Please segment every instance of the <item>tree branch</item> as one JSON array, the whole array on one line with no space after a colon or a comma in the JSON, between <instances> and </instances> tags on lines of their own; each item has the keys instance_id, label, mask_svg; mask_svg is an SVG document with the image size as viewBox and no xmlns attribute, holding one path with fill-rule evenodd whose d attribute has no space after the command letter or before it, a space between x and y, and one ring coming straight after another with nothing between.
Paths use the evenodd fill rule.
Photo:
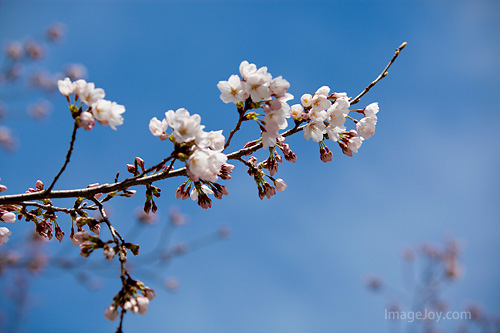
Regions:
<instances>
[{"instance_id":1,"label":"tree branch","mask_svg":"<svg viewBox=\"0 0 500 333\"><path fill-rule=\"evenodd\" d=\"M66 155L66 158L64 163L58 174L56 175L54 179L50 185L45 191L45 192L50 193L55 184L65 169L70 160L71 155L73 150L74 144L76 137L76 133L79 126L77 125L76 121L75 121L71 139L70 146Z\"/></svg>"},{"instance_id":2,"label":"tree branch","mask_svg":"<svg viewBox=\"0 0 500 333\"><path fill-rule=\"evenodd\" d=\"M224 150L229 146L232 139L234 135L240 128L244 118L245 112L240 112L238 121L234 129L231 131L229 136L224 146Z\"/></svg>"},{"instance_id":3,"label":"tree branch","mask_svg":"<svg viewBox=\"0 0 500 333\"><path fill-rule=\"evenodd\" d=\"M362 96L363 96L374 86L382 79L388 74L388 70L390 67L394 62L399 55L401 51L402 50L406 47L407 43L403 42L397 49L394 55L388 64L379 76L371 83L357 96L350 102L350 105L353 105L359 102Z\"/></svg>"}]
</instances>

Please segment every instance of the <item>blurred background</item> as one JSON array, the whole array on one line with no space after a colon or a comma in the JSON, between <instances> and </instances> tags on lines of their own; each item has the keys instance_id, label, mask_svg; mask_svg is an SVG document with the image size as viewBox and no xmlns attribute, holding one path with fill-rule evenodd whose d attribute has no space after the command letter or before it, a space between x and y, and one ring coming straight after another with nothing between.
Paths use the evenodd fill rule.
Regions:
<instances>
[{"instance_id":1,"label":"blurred background","mask_svg":"<svg viewBox=\"0 0 500 333\"><path fill-rule=\"evenodd\" d=\"M450 311L461 311L473 304L492 316L500 313L500 194L499 113L497 101L500 82L499 1L139 1L50 1L4 0L0 2L0 39L3 49L1 68L9 67L8 45L44 39L48 27L59 21L62 34L56 43L42 44L43 56L19 69L21 78L13 82L4 77L0 95L5 111L0 123L15 142L10 149L1 150L0 177L9 194L22 193L40 179L48 185L63 163L72 130L72 120L65 100L58 92L48 93L27 86L22 73L44 71L53 79L64 72L66 64L84 64L88 80L105 89L107 98L126 106L125 123L115 131L98 125L91 132L79 131L71 161L55 189L82 188L91 183L112 183L118 170L125 178L127 165L140 155L150 166L168 155L172 147L149 134L148 124L151 117L163 118L165 111L182 107L200 115L207 130L223 129L226 138L237 119L236 109L220 100L216 83L238 73L239 62L246 60L268 68L273 77L281 75L291 83L292 103L323 85L353 97L378 76L403 40L409 43L385 78L366 95L357 106L378 102L380 109L377 132L351 159L331 142L334 159L329 164L320 162L318 145L299 134L286 139L298 157L297 163L281 163L278 174L289 187L270 200L259 200L255 183L241 164L236 164L232 180L224 182L231 194L220 201L214 199L211 210L202 210L195 202L175 200L175 190L184 179L161 180L162 194L155 224L138 234L135 215L145 201L142 187L133 199L119 198L110 201L111 220L123 234L132 233L144 252L154 250L173 205L188 216L188 223L172 233L169 246L204 238L223 227L231 230L230 239L188 252L167 266L142 266L132 275L158 291L145 316L127 314L124 331L207 332L374 332L401 331L407 323L392 323L385 319L384 310L395 304L409 311L415 289L403 283L407 263L401 258L406 249L434 243L442 248L447 240L456 239L460 247L460 267L454 279L444 279L442 293ZM15 317L8 291L26 287L28 299L15 329L28 332L61 332L114 331L117 324L108 322L102 314L120 288L118 266L106 273L87 268L83 280L100 281L101 288L90 290L74 272L49 267L29 277L27 286L13 284L10 279L2 278L3 324ZM0 251L22 247L28 232L35 229L23 221L8 226L14 233ZM232 151L260 135L255 124L248 124L232 141ZM44 246L48 254L79 253L66 236L61 245L54 239ZM43 98L51 102L48 115L34 119L25 112L30 104ZM380 277L386 294L377 296L365 285ZM434 325L438 331L456 331L459 321L447 321ZM70 219L62 215L58 222L68 236L70 231ZM165 289L164 278L179 283L175 291ZM421 330L421 322L407 328ZM267 156L261 151L255 155L261 160ZM54 205L72 205L62 199Z\"/></svg>"}]
</instances>

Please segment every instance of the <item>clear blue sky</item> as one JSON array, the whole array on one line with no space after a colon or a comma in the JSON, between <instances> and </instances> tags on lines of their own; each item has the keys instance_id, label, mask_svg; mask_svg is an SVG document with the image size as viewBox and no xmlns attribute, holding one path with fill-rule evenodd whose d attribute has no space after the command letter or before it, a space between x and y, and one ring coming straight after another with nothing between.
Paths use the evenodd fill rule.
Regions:
<instances>
[{"instance_id":1,"label":"clear blue sky","mask_svg":"<svg viewBox=\"0 0 500 333\"><path fill-rule=\"evenodd\" d=\"M181 179L161 181L160 222L165 222L169 207L174 204L190 216L190 224L175 234L174 240L191 240L227 224L232 230L232 238L182 258L161 272L177 277L182 285L175 295L159 289L147 316L126 316L126 328L131 331L207 332L386 332L385 301L364 289L363 278L373 271L400 288L400 253L406 247L428 242L441 243L449 234L463 241L465 276L445 292L453 310L461 310L470 300L481 304L490 312L500 313L499 172L500 168L498 91L500 87L499 3L495 1L19 1L0 2L0 38L3 42L37 34L54 21L64 22L68 33L63 44L52 48L45 65L56 72L63 63L80 62L87 66L90 80L106 90L108 98L126 106L125 123L115 132L99 125L90 133L79 132L73 159L57 188L83 187L92 182L112 182L117 171L125 172L125 165L139 155L151 164L168 154L171 147L150 135L147 127L150 117L162 117L166 110L182 107L200 115L208 130L224 129L226 136L238 117L233 107L220 101L216 83L236 73L242 59L267 67L274 76L281 75L291 83L290 91L297 99L325 84L354 96L378 75L401 41L409 44L386 78L361 100L360 106L379 101L380 111L376 135L363 145L359 154L350 159L334 147L334 161L325 165L319 160L317 146L298 135L288 141L299 157L296 164L282 164L279 174L289 185L286 191L261 203L254 183L239 164L228 186L231 195L214 203L211 211L203 211L195 203L178 201L173 194ZM0 177L11 193L24 191L39 179L49 182L62 163L72 129L71 119L64 98L55 96L53 113L45 123L36 122L23 115L8 116L5 123L19 135L20 149L11 155L1 151ZM101 316L119 287L118 277L106 279L102 291L88 292L66 273L48 278L38 277L32 288L35 303L23 326L26 331L49 332L111 331L116 327ZM113 218L120 230L128 230L133 222L134 206L141 206L142 192L135 198L113 200ZM249 127L234 139L235 147L258 135L255 127ZM22 222L10 229L20 234L29 227ZM137 241L147 248L146 237ZM148 284L148 276L136 275Z\"/></svg>"}]
</instances>

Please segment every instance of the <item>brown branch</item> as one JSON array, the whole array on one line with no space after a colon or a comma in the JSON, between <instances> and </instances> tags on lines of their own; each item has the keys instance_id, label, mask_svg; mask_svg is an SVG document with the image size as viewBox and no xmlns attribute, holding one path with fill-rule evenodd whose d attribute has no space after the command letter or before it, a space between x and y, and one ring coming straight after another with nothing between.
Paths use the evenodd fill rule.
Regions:
<instances>
[{"instance_id":1,"label":"brown branch","mask_svg":"<svg viewBox=\"0 0 500 333\"><path fill-rule=\"evenodd\" d=\"M245 112L240 112L238 121L234 129L231 131L229 136L224 146L224 150L229 146L232 139L234 135L240 128L243 121ZM239 111L241 111L240 109Z\"/></svg>"},{"instance_id":2,"label":"brown branch","mask_svg":"<svg viewBox=\"0 0 500 333\"><path fill-rule=\"evenodd\" d=\"M167 170L150 176L140 176L125 179L123 181L111 184L104 184L96 187L70 190L53 191L49 193L44 191L20 194L14 195L0 196L0 205L17 203L21 201L32 200L38 200L50 198L52 199L81 197L90 198L99 193L109 193L115 191L120 191L132 186L151 184L153 182L168 178L186 175L186 167L171 171Z\"/></svg>"},{"instance_id":3,"label":"brown branch","mask_svg":"<svg viewBox=\"0 0 500 333\"><path fill-rule=\"evenodd\" d=\"M399 55L401 51L402 50L406 47L407 43L403 42L397 49L394 55L388 64L379 76L372 82L357 96L350 102L350 105L353 105L359 102L362 96L363 96L374 86L382 79L388 74L388 70L395 61L396 59Z\"/></svg>"},{"instance_id":4,"label":"brown branch","mask_svg":"<svg viewBox=\"0 0 500 333\"><path fill-rule=\"evenodd\" d=\"M126 311L126 310L122 308L121 310L120 317L120 322L118 327L116 331L116 333L121 333L124 331L122 330L123 324L124 315Z\"/></svg>"},{"instance_id":5,"label":"brown branch","mask_svg":"<svg viewBox=\"0 0 500 333\"><path fill-rule=\"evenodd\" d=\"M76 133L79 126L77 125L76 121L75 121L71 139L70 146L66 155L65 161L62 167L59 172L55 177L49 187L45 191L46 193L50 193L55 184L61 175L64 171L70 160L71 155L73 150L74 144L76 137Z\"/></svg>"},{"instance_id":6,"label":"brown branch","mask_svg":"<svg viewBox=\"0 0 500 333\"><path fill-rule=\"evenodd\" d=\"M78 212L78 211L86 209L87 210L95 210L99 209L95 206L83 206L76 208L63 208L50 205L46 205L35 202L22 202L18 204L18 205L26 207L31 206L38 207L43 209L52 211L57 212L61 212L69 214Z\"/></svg>"}]
</instances>

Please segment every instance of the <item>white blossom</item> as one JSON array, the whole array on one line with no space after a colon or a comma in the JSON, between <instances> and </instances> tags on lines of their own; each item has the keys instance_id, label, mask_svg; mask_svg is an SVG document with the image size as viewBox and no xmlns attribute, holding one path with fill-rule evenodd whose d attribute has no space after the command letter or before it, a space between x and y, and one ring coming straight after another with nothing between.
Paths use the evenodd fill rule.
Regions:
<instances>
[{"instance_id":1,"label":"white blossom","mask_svg":"<svg viewBox=\"0 0 500 333\"><path fill-rule=\"evenodd\" d=\"M0 245L2 245L6 243L9 239L8 235L9 236L11 235L11 231L8 228L4 227L0 227Z\"/></svg>"},{"instance_id":2,"label":"white blossom","mask_svg":"<svg viewBox=\"0 0 500 333\"><path fill-rule=\"evenodd\" d=\"M146 314L147 312L147 307L149 303L149 299L146 297L141 296L137 296L137 302L138 312L142 315Z\"/></svg>"},{"instance_id":3,"label":"white blossom","mask_svg":"<svg viewBox=\"0 0 500 333\"><path fill-rule=\"evenodd\" d=\"M105 93L103 89L99 88L95 88L95 84L91 82L87 83L80 88L79 91L78 95L82 102L89 106L92 106L101 100L105 97Z\"/></svg>"},{"instance_id":4,"label":"white blossom","mask_svg":"<svg viewBox=\"0 0 500 333\"><path fill-rule=\"evenodd\" d=\"M78 96L84 92L86 88L87 83L85 80L81 79L77 80L78 81L73 82L73 93L77 96Z\"/></svg>"},{"instance_id":5,"label":"white blossom","mask_svg":"<svg viewBox=\"0 0 500 333\"><path fill-rule=\"evenodd\" d=\"M311 102L312 110L317 111L325 110L329 108L332 104L331 103L327 98L326 96L319 94L315 94L312 98Z\"/></svg>"},{"instance_id":6,"label":"white blossom","mask_svg":"<svg viewBox=\"0 0 500 333\"><path fill-rule=\"evenodd\" d=\"M117 320L116 319L118 315L118 312L115 306L111 305L105 309L104 317L111 321Z\"/></svg>"},{"instance_id":7,"label":"white blossom","mask_svg":"<svg viewBox=\"0 0 500 333\"><path fill-rule=\"evenodd\" d=\"M312 95L308 94L303 94L301 98L301 102L304 107L308 107L311 106L312 102Z\"/></svg>"},{"instance_id":8,"label":"white blossom","mask_svg":"<svg viewBox=\"0 0 500 333\"><path fill-rule=\"evenodd\" d=\"M319 142L323 140L323 136L326 132L326 127L324 123L322 122L309 122L304 128L304 136L308 141L311 137L315 142Z\"/></svg>"},{"instance_id":9,"label":"white blossom","mask_svg":"<svg viewBox=\"0 0 500 333\"><path fill-rule=\"evenodd\" d=\"M225 138L222 134L223 130L218 130L220 131L213 131L209 132L207 136L208 142L208 147L213 150L222 150L224 147L225 142Z\"/></svg>"},{"instance_id":10,"label":"white blossom","mask_svg":"<svg viewBox=\"0 0 500 333\"><path fill-rule=\"evenodd\" d=\"M304 109L302 105L300 104L295 104L291 106L291 115L293 119L300 119L302 116L303 111L304 113Z\"/></svg>"},{"instance_id":11,"label":"white blossom","mask_svg":"<svg viewBox=\"0 0 500 333\"><path fill-rule=\"evenodd\" d=\"M200 125L201 117L196 114L191 116L187 110L183 108L181 108L175 111L170 110L165 113L167 123L173 130L173 135L175 142L179 143L183 143L190 142L195 140L204 134L203 130L204 126Z\"/></svg>"},{"instance_id":12,"label":"white blossom","mask_svg":"<svg viewBox=\"0 0 500 333\"><path fill-rule=\"evenodd\" d=\"M279 136L278 132L279 128L277 128L274 130L271 128L266 128L266 130L261 133L263 148L266 149L270 147L274 147Z\"/></svg>"},{"instance_id":13,"label":"white blossom","mask_svg":"<svg viewBox=\"0 0 500 333\"><path fill-rule=\"evenodd\" d=\"M331 89L327 86L322 86L316 91L314 95L321 95L325 97L326 98L328 97L330 90Z\"/></svg>"},{"instance_id":14,"label":"white blossom","mask_svg":"<svg viewBox=\"0 0 500 333\"><path fill-rule=\"evenodd\" d=\"M377 118L371 117L365 117L360 120L356 125L356 129L359 135L360 136L364 139L368 139L375 134L375 127L377 122Z\"/></svg>"},{"instance_id":15,"label":"white blossom","mask_svg":"<svg viewBox=\"0 0 500 333\"><path fill-rule=\"evenodd\" d=\"M363 139L361 137L357 136L350 138L347 145L348 149L349 149L353 152L357 154L358 150L362 144Z\"/></svg>"},{"instance_id":16,"label":"white blossom","mask_svg":"<svg viewBox=\"0 0 500 333\"><path fill-rule=\"evenodd\" d=\"M15 213L9 212L3 212L3 214L0 210L0 221L7 223L13 223L16 221L16 217Z\"/></svg>"},{"instance_id":17,"label":"white blossom","mask_svg":"<svg viewBox=\"0 0 500 333\"><path fill-rule=\"evenodd\" d=\"M257 70L257 68L255 64L250 64L248 61L244 60L246 61L242 61L239 67L241 77L245 80L247 79L248 75L255 73Z\"/></svg>"},{"instance_id":18,"label":"white blossom","mask_svg":"<svg viewBox=\"0 0 500 333\"><path fill-rule=\"evenodd\" d=\"M121 116L125 111L125 107L114 102L106 100L100 100L92 106L92 113L94 117L100 124L104 125L108 125L114 130L116 130L116 126L123 124L123 117Z\"/></svg>"},{"instance_id":19,"label":"white blossom","mask_svg":"<svg viewBox=\"0 0 500 333\"><path fill-rule=\"evenodd\" d=\"M284 191L286 189L287 185L283 180L284 179L279 178L274 180L274 184L276 188L277 191Z\"/></svg>"},{"instance_id":20,"label":"white blossom","mask_svg":"<svg viewBox=\"0 0 500 333\"><path fill-rule=\"evenodd\" d=\"M214 182L217 181L222 165L227 161L226 155L220 152L207 149L203 149L197 148L191 155L188 160L188 169L190 178L195 181L202 180Z\"/></svg>"},{"instance_id":21,"label":"white blossom","mask_svg":"<svg viewBox=\"0 0 500 333\"><path fill-rule=\"evenodd\" d=\"M367 106L363 111L366 117L371 117L377 119L377 117L376 115L379 111L379 107L377 102L376 102Z\"/></svg>"},{"instance_id":22,"label":"white blossom","mask_svg":"<svg viewBox=\"0 0 500 333\"><path fill-rule=\"evenodd\" d=\"M155 117L150 120L149 127L149 129L152 134L153 135L158 137L162 140L164 140L168 138L168 134L167 136L166 131L168 128L168 124L166 118L161 121Z\"/></svg>"},{"instance_id":23,"label":"white blossom","mask_svg":"<svg viewBox=\"0 0 500 333\"><path fill-rule=\"evenodd\" d=\"M271 101L265 106L263 108L266 114L264 120L266 124L266 128L274 128L275 124L279 129L285 129L288 125L286 118L290 118L290 107L287 103L277 100Z\"/></svg>"},{"instance_id":24,"label":"white blossom","mask_svg":"<svg viewBox=\"0 0 500 333\"><path fill-rule=\"evenodd\" d=\"M340 98L335 101L327 111L328 120L331 126L340 128L345 130L345 123L346 117L349 112L349 108L350 104L347 98Z\"/></svg>"},{"instance_id":25,"label":"white blossom","mask_svg":"<svg viewBox=\"0 0 500 333\"><path fill-rule=\"evenodd\" d=\"M283 76L279 76L279 77L273 79L270 84L270 88L272 93L277 97L281 97L285 95L290 86L290 83L286 80L281 77Z\"/></svg>"},{"instance_id":26,"label":"white blossom","mask_svg":"<svg viewBox=\"0 0 500 333\"><path fill-rule=\"evenodd\" d=\"M190 198L194 201L196 201L198 199L199 193L195 186L190 193ZM213 192L209 187L204 184L201 185L201 190L204 194L208 195L209 194L213 194Z\"/></svg>"},{"instance_id":27,"label":"white blossom","mask_svg":"<svg viewBox=\"0 0 500 333\"><path fill-rule=\"evenodd\" d=\"M88 112L89 111L84 111L79 115L78 126L88 131L92 129L95 125L95 121L93 116L92 113Z\"/></svg>"},{"instance_id":28,"label":"white blossom","mask_svg":"<svg viewBox=\"0 0 500 333\"><path fill-rule=\"evenodd\" d=\"M246 99L248 96L244 89L244 86L240 79L237 75L231 75L228 81L219 81L217 86L221 93L220 97L223 102L228 103L232 102L233 103L237 103Z\"/></svg>"},{"instance_id":29,"label":"white blossom","mask_svg":"<svg viewBox=\"0 0 500 333\"><path fill-rule=\"evenodd\" d=\"M269 86L269 82L265 80L265 76L261 74L257 72L250 75L244 83L246 92L251 96L253 102L258 102L262 100L268 100L271 96L271 92Z\"/></svg>"},{"instance_id":30,"label":"white blossom","mask_svg":"<svg viewBox=\"0 0 500 333\"><path fill-rule=\"evenodd\" d=\"M339 133L343 132L345 129L345 127L341 128L342 127L335 126L331 124L330 123L326 129L326 134L328 134L329 139L335 142L337 142L340 138L340 137Z\"/></svg>"},{"instance_id":31,"label":"white blossom","mask_svg":"<svg viewBox=\"0 0 500 333\"><path fill-rule=\"evenodd\" d=\"M310 119L315 122L321 122L327 119L327 112L324 110L316 110L313 108L308 114L309 119Z\"/></svg>"},{"instance_id":32,"label":"white blossom","mask_svg":"<svg viewBox=\"0 0 500 333\"><path fill-rule=\"evenodd\" d=\"M62 95L67 97L73 93L74 85L68 77L63 80L58 80L57 85L58 83L58 88L60 92Z\"/></svg>"},{"instance_id":33,"label":"white blossom","mask_svg":"<svg viewBox=\"0 0 500 333\"><path fill-rule=\"evenodd\" d=\"M347 93L343 92L339 93L336 92L332 94L332 97L336 99L340 98L344 98L348 99Z\"/></svg>"}]
</instances>

